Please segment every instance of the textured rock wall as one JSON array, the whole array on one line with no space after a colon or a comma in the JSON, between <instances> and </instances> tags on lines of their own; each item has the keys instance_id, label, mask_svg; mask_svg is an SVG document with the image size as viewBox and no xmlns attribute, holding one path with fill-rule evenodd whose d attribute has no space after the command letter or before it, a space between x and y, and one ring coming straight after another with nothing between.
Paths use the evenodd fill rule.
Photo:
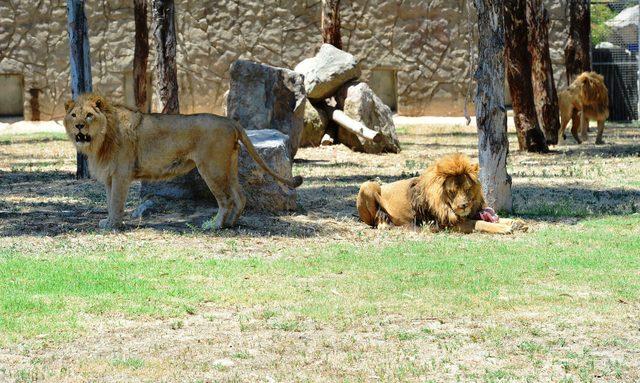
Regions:
<instances>
[{"instance_id":1,"label":"textured rock wall","mask_svg":"<svg viewBox=\"0 0 640 383\"><path fill-rule=\"evenodd\" d=\"M398 113L407 115L430 114L460 114L468 91L470 70L469 41L476 34L475 9L465 0L355 0L342 2L343 43L346 50L357 56L361 63L365 81L374 67L397 71ZM228 89L230 64L237 59L248 59L276 66L292 68L303 59L312 56L320 46L320 0L176 0L178 41L178 62L181 111L186 113L199 112L223 113L224 94ZM0 73L21 73L24 77L24 95L25 117L30 118L31 94L39 94L40 118L48 119L62 116L64 100L69 96L69 68L65 0L0 0ZM132 2L128 0L94 0L87 3L94 89L122 101L129 99L132 66L134 25ZM563 78L562 49L566 40L565 7L563 0L549 0L553 29L551 33L552 57L556 66L557 78ZM41 92L28 92L37 88Z\"/></svg>"}]
</instances>

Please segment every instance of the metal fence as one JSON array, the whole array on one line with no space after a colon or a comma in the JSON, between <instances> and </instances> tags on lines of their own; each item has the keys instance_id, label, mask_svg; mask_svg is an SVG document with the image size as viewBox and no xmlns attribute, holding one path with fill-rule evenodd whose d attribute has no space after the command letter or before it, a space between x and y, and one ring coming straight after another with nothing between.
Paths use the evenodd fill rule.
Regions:
<instances>
[{"instance_id":1,"label":"metal fence","mask_svg":"<svg viewBox=\"0 0 640 383\"><path fill-rule=\"evenodd\" d=\"M633 121L639 119L639 96L640 81L638 64L640 59L639 52L640 0L617 0L613 1L599 0L591 0L592 42L592 62L593 70L604 76L609 91L610 107L610 121Z\"/></svg>"}]
</instances>

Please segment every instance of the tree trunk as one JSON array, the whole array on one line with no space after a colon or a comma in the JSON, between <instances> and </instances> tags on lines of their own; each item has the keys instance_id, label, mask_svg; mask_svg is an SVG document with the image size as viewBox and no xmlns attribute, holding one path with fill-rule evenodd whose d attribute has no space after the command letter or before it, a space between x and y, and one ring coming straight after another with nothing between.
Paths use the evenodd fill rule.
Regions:
<instances>
[{"instance_id":1,"label":"tree trunk","mask_svg":"<svg viewBox=\"0 0 640 383\"><path fill-rule=\"evenodd\" d=\"M177 43L176 39L174 13L175 13L174 0L153 0L152 4L153 10L153 30L155 45L156 56L155 69L156 85L155 89L158 102L158 112L168 114L175 114L179 113L178 89L176 60L176 47Z\"/></svg>"},{"instance_id":2,"label":"tree trunk","mask_svg":"<svg viewBox=\"0 0 640 383\"><path fill-rule=\"evenodd\" d=\"M147 112L147 69L149 49L149 44L148 37L149 31L147 23L147 0L134 0L135 39L134 57L133 66L134 90L135 105L142 111Z\"/></svg>"},{"instance_id":3,"label":"tree trunk","mask_svg":"<svg viewBox=\"0 0 640 383\"><path fill-rule=\"evenodd\" d=\"M526 150L530 152L547 152L548 148L542 131L539 126L533 96L531 65L531 57L528 50L528 34L526 22L526 9L525 0L506 0L504 8L504 17L506 48L505 53L506 70L512 102L515 122L520 150Z\"/></svg>"},{"instance_id":4,"label":"tree trunk","mask_svg":"<svg viewBox=\"0 0 640 383\"><path fill-rule=\"evenodd\" d=\"M590 47L590 24L591 20L590 15L590 4L589 0L569 0L568 8L569 16L569 35L565 50L565 63L568 83L570 83L582 72L591 70Z\"/></svg>"},{"instance_id":5,"label":"tree trunk","mask_svg":"<svg viewBox=\"0 0 640 383\"><path fill-rule=\"evenodd\" d=\"M479 146L480 177L487 204L497 210L510 211L512 207L511 178L507 172L506 166L508 151L507 123L506 110L504 106L504 47L503 0L474 0L478 15L478 29L479 33L478 48L479 55L478 66L475 75L477 82L477 92L475 101Z\"/></svg>"},{"instance_id":6,"label":"tree trunk","mask_svg":"<svg viewBox=\"0 0 640 383\"><path fill-rule=\"evenodd\" d=\"M321 29L322 27L323 42L334 46L339 49L342 49L341 25L339 7L340 9L340 0L322 0Z\"/></svg>"},{"instance_id":7,"label":"tree trunk","mask_svg":"<svg viewBox=\"0 0 640 383\"><path fill-rule=\"evenodd\" d=\"M549 47L548 30L549 18L548 13L541 0L527 0L526 11L527 24L529 31L529 51L531 56L533 92L538 119L541 124L548 144L557 144L560 125L558 99L556 87L554 79Z\"/></svg>"},{"instance_id":8,"label":"tree trunk","mask_svg":"<svg viewBox=\"0 0 640 383\"><path fill-rule=\"evenodd\" d=\"M71 90L74 101L81 94L92 91L92 85L90 55L88 32L88 25L84 10L84 0L67 0L67 11L68 29L70 52ZM77 155L77 163L76 178L80 179L90 177L88 165L86 156L78 152Z\"/></svg>"}]
</instances>

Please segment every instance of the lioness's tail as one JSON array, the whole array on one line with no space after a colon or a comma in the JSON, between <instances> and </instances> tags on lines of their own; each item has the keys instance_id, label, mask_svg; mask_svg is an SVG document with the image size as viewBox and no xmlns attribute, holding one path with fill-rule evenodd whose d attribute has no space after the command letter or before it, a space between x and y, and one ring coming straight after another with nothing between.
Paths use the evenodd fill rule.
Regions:
<instances>
[{"instance_id":1,"label":"lioness's tail","mask_svg":"<svg viewBox=\"0 0 640 383\"><path fill-rule=\"evenodd\" d=\"M246 133L244 129L236 120L234 125L238 133L239 139L245 146L249 154L258 165L265 171L277 180L282 183L292 188L296 188L302 184L303 180L302 176L296 176L291 179L285 178L281 176L276 173L265 163L263 159L256 150L254 146L249 138Z\"/></svg>"}]
</instances>

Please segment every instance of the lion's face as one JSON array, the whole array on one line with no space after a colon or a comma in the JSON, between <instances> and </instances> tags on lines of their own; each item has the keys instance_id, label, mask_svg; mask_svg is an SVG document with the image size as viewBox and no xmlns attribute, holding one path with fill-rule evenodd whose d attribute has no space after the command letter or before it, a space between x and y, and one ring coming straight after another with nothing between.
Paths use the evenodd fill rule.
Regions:
<instances>
[{"instance_id":1,"label":"lion's face","mask_svg":"<svg viewBox=\"0 0 640 383\"><path fill-rule=\"evenodd\" d=\"M431 213L435 218L440 226L451 226L456 224L462 219L475 216L478 212L485 207L485 203L479 178L479 165L471 163L469 157L463 154L453 154L441 158L432 165L419 177L417 191L413 196L412 204L418 209L422 206L428 206Z\"/></svg>"},{"instance_id":2,"label":"lion's face","mask_svg":"<svg viewBox=\"0 0 640 383\"><path fill-rule=\"evenodd\" d=\"M470 174L462 174L464 175L450 176L446 178L443 184L443 199L449 206L456 216L463 218L476 213L482 200L482 191L476 175Z\"/></svg>"},{"instance_id":3,"label":"lion's face","mask_svg":"<svg viewBox=\"0 0 640 383\"><path fill-rule=\"evenodd\" d=\"M86 98L80 97L77 103L71 100L65 104L66 114L64 120L64 125L68 136L80 151L87 153L93 151L101 146L105 134L107 123L107 118L102 109L105 101L98 97Z\"/></svg>"}]
</instances>

